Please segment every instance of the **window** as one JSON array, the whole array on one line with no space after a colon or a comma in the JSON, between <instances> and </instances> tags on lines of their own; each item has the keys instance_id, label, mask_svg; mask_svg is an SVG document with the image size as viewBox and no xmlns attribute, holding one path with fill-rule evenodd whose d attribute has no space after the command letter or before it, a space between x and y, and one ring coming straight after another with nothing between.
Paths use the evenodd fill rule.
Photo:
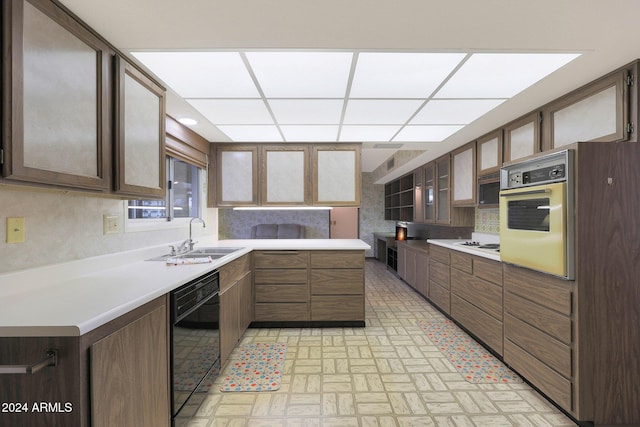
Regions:
<instances>
[{"instance_id":1,"label":"window","mask_svg":"<svg viewBox=\"0 0 640 427\"><path fill-rule=\"evenodd\" d=\"M128 219L165 219L170 222L176 218L187 218L200 216L200 168L172 157L166 157L166 175L168 180L165 200L129 200L128 205Z\"/></svg>"}]
</instances>

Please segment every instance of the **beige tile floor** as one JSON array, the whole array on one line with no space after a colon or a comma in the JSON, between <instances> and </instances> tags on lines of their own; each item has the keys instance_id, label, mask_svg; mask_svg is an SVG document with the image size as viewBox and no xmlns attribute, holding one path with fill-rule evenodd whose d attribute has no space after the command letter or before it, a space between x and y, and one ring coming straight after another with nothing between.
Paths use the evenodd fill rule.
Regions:
<instances>
[{"instance_id":1,"label":"beige tile floor","mask_svg":"<svg viewBox=\"0 0 640 427\"><path fill-rule=\"evenodd\" d=\"M253 342L287 342L288 347L282 386L279 391L222 393L216 385L201 401L184 410L184 415L194 415L190 418L184 418L176 425L192 427L244 426L365 427L381 426L416 427L429 426L450 427L485 426L489 427L512 426L576 426L573 422L525 383L499 384L473 384L465 381L448 360L429 340L415 321L442 315L377 261L366 260L366 328L312 328L248 329L241 344Z\"/></svg>"}]
</instances>

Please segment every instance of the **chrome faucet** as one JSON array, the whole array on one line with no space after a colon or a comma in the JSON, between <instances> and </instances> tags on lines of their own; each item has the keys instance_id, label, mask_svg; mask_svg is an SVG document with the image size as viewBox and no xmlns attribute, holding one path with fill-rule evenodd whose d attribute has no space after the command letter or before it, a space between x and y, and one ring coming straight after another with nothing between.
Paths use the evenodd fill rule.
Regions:
<instances>
[{"instance_id":1,"label":"chrome faucet","mask_svg":"<svg viewBox=\"0 0 640 427\"><path fill-rule=\"evenodd\" d=\"M190 220L189 227L189 238L188 240L189 250L192 251L194 246L197 242L193 241L192 236L192 225L195 220L202 222L203 226L203 228L207 228L206 227L205 221L201 218L199 217L195 217Z\"/></svg>"}]
</instances>

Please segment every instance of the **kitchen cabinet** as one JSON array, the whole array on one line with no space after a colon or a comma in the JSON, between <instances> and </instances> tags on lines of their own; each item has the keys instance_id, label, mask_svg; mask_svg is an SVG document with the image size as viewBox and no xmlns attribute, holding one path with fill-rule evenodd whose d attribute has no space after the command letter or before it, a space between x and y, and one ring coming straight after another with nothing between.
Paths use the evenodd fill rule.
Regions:
<instances>
[{"instance_id":1,"label":"kitchen cabinet","mask_svg":"<svg viewBox=\"0 0 640 427\"><path fill-rule=\"evenodd\" d=\"M476 142L474 141L463 146L455 150L451 153L451 172L452 176L451 183L452 190L451 203L452 206L473 206L477 204L476 189L477 182L476 167Z\"/></svg>"},{"instance_id":2,"label":"kitchen cabinet","mask_svg":"<svg viewBox=\"0 0 640 427\"><path fill-rule=\"evenodd\" d=\"M435 163L431 162L423 166L423 177L424 181L423 188L423 219L425 223L434 223L436 215L435 208Z\"/></svg>"},{"instance_id":3,"label":"kitchen cabinet","mask_svg":"<svg viewBox=\"0 0 640 427\"><path fill-rule=\"evenodd\" d=\"M540 129L541 117L541 112L534 112L509 124L504 127L504 161L505 163L520 159L534 154L540 152L541 148L541 133Z\"/></svg>"},{"instance_id":4,"label":"kitchen cabinet","mask_svg":"<svg viewBox=\"0 0 640 427\"><path fill-rule=\"evenodd\" d=\"M0 389L0 402L47 402L53 404L60 403L62 410L49 412L2 413L2 422L7 425L52 426L84 426L141 425L170 426L169 341L168 295L156 299L81 336L55 337L0 337L0 364L22 365L33 363L42 359L47 349L58 349L58 364L54 367L47 367L33 374L3 375L3 385Z\"/></svg>"},{"instance_id":5,"label":"kitchen cabinet","mask_svg":"<svg viewBox=\"0 0 640 427\"><path fill-rule=\"evenodd\" d=\"M274 205L309 205L311 201L311 186L309 156L309 146L279 145L281 146L264 146L261 150L262 165L261 170L261 204L265 206Z\"/></svg>"},{"instance_id":6,"label":"kitchen cabinet","mask_svg":"<svg viewBox=\"0 0 640 427\"><path fill-rule=\"evenodd\" d=\"M485 175L499 172L502 162L503 151L502 130L497 130L482 137L477 140L477 177L485 176Z\"/></svg>"},{"instance_id":7,"label":"kitchen cabinet","mask_svg":"<svg viewBox=\"0 0 640 427\"><path fill-rule=\"evenodd\" d=\"M165 110L164 89L130 63L120 57L116 57L115 92L115 101L117 106L115 118L116 137L115 152L115 192L126 196L150 198L162 198L166 197L165 134Z\"/></svg>"},{"instance_id":8,"label":"kitchen cabinet","mask_svg":"<svg viewBox=\"0 0 640 427\"><path fill-rule=\"evenodd\" d=\"M503 351L503 290L502 265L498 262L459 252L451 251L450 275L451 285L451 316L469 331L494 350L497 354L502 355Z\"/></svg>"},{"instance_id":9,"label":"kitchen cabinet","mask_svg":"<svg viewBox=\"0 0 640 427\"><path fill-rule=\"evenodd\" d=\"M258 147L254 145L247 146L239 145L220 145L212 148L216 160L215 171L215 205L220 207L233 206L258 206Z\"/></svg>"},{"instance_id":10,"label":"kitchen cabinet","mask_svg":"<svg viewBox=\"0 0 640 427\"><path fill-rule=\"evenodd\" d=\"M232 351L238 343L253 319L253 288L250 255L245 255L219 268L220 288L220 342L221 366L225 363Z\"/></svg>"},{"instance_id":11,"label":"kitchen cabinet","mask_svg":"<svg viewBox=\"0 0 640 427\"><path fill-rule=\"evenodd\" d=\"M385 184L385 220L406 221L414 221L415 201L415 195L414 190L416 182L414 172Z\"/></svg>"},{"instance_id":12,"label":"kitchen cabinet","mask_svg":"<svg viewBox=\"0 0 640 427\"><path fill-rule=\"evenodd\" d=\"M361 160L360 145L351 144L339 145L313 145L313 204L323 206L359 206L361 194Z\"/></svg>"},{"instance_id":13,"label":"kitchen cabinet","mask_svg":"<svg viewBox=\"0 0 640 427\"><path fill-rule=\"evenodd\" d=\"M448 249L440 247L434 245L430 245L429 252L429 300L446 313L450 314L451 304L450 279L450 251Z\"/></svg>"},{"instance_id":14,"label":"kitchen cabinet","mask_svg":"<svg viewBox=\"0 0 640 427\"><path fill-rule=\"evenodd\" d=\"M45 0L8 0L2 2L3 22L3 41L2 176L8 180L105 192L110 191L112 166L111 155L112 128L111 111L111 57L113 52L107 44L53 3Z\"/></svg>"},{"instance_id":15,"label":"kitchen cabinet","mask_svg":"<svg viewBox=\"0 0 640 427\"><path fill-rule=\"evenodd\" d=\"M560 147L580 141L615 142L628 140L629 108L629 86L627 69L614 72L553 102L545 107L543 124L545 145L542 150L547 150Z\"/></svg>"},{"instance_id":16,"label":"kitchen cabinet","mask_svg":"<svg viewBox=\"0 0 640 427\"><path fill-rule=\"evenodd\" d=\"M401 278L415 290L424 297L428 297L428 283L429 279L428 274L429 259L428 250L428 246L422 242L417 243L415 248L410 241L398 242L399 264L404 258L402 274L400 274L401 269L398 266L398 271Z\"/></svg>"},{"instance_id":17,"label":"kitchen cabinet","mask_svg":"<svg viewBox=\"0 0 640 427\"><path fill-rule=\"evenodd\" d=\"M309 321L309 251L288 250L284 251L272 250L270 251L259 251L254 254L254 261L255 273L254 280L255 302L255 314L254 318L256 322Z\"/></svg>"},{"instance_id":18,"label":"kitchen cabinet","mask_svg":"<svg viewBox=\"0 0 640 427\"><path fill-rule=\"evenodd\" d=\"M310 256L310 310L310 321L331 321L359 322L359 326L364 326L365 316L364 271L364 251L311 251Z\"/></svg>"},{"instance_id":19,"label":"kitchen cabinet","mask_svg":"<svg viewBox=\"0 0 640 427\"><path fill-rule=\"evenodd\" d=\"M435 175L435 223L438 224L460 226L469 226L474 224L474 208L460 207L453 208L451 204L451 153L450 153L434 161ZM427 210L427 206L425 206L425 213Z\"/></svg>"}]
</instances>

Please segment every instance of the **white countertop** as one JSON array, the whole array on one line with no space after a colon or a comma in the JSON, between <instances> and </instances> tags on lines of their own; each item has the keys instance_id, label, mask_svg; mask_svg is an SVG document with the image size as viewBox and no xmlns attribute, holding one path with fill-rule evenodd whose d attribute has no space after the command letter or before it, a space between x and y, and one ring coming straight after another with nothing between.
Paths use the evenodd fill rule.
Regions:
<instances>
[{"instance_id":1,"label":"white countertop","mask_svg":"<svg viewBox=\"0 0 640 427\"><path fill-rule=\"evenodd\" d=\"M469 241L476 241L482 244L493 243L499 243L499 236L495 235L479 233L473 233L471 239L428 239L427 243L436 245L478 256L479 256L497 261L501 261L499 252L496 252L491 250L481 249L475 246L465 246L460 244Z\"/></svg>"},{"instance_id":2,"label":"white countertop","mask_svg":"<svg viewBox=\"0 0 640 427\"><path fill-rule=\"evenodd\" d=\"M256 240L202 240L195 247L238 247L240 250L206 264L168 266L163 261L144 261L147 259L167 253L167 245L107 255L0 275L0 337L19 336L80 336L180 286L253 250L367 250L371 247L359 239L290 239Z\"/></svg>"}]
</instances>

